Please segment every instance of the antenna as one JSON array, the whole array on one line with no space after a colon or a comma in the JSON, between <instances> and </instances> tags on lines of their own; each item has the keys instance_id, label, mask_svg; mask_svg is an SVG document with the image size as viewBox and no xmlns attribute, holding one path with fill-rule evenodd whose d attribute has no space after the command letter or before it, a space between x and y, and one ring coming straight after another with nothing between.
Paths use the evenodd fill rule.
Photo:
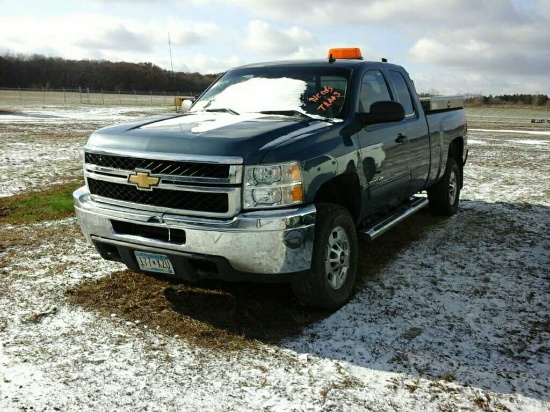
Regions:
<instances>
[{"instance_id":1,"label":"antenna","mask_svg":"<svg viewBox=\"0 0 550 412\"><path fill-rule=\"evenodd\" d=\"M173 75L174 70L173 72L172 52L171 49L170 32L168 32L168 40L170 56L171 70Z\"/></svg>"}]
</instances>

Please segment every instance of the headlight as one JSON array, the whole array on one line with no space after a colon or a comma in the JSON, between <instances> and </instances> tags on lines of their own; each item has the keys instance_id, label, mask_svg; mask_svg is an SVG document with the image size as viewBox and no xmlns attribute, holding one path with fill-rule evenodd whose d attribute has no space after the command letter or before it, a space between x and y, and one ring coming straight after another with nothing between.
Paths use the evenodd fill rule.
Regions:
<instances>
[{"instance_id":1,"label":"headlight","mask_svg":"<svg viewBox=\"0 0 550 412\"><path fill-rule=\"evenodd\" d=\"M243 205L245 209L269 208L286 206L302 202L302 195L301 172L297 162L274 165L245 166L244 175Z\"/></svg>"}]
</instances>

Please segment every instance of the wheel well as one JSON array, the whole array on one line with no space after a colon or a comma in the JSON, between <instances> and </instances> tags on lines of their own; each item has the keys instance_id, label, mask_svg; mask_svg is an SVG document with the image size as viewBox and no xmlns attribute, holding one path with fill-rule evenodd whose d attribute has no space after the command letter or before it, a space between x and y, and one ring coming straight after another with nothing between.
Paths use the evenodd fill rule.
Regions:
<instances>
[{"instance_id":1,"label":"wheel well","mask_svg":"<svg viewBox=\"0 0 550 412\"><path fill-rule=\"evenodd\" d=\"M463 188L463 159L464 141L462 137L459 137L450 142L449 151L448 157L453 158L458 165L460 172L460 187Z\"/></svg>"},{"instance_id":2,"label":"wheel well","mask_svg":"<svg viewBox=\"0 0 550 412\"><path fill-rule=\"evenodd\" d=\"M358 221L360 212L360 186L359 179L356 173L345 173L345 174L338 176L323 184L316 193L314 201L317 203L320 202L337 204L347 209L352 217L355 223Z\"/></svg>"},{"instance_id":3,"label":"wheel well","mask_svg":"<svg viewBox=\"0 0 550 412\"><path fill-rule=\"evenodd\" d=\"M449 157L450 157L456 160L457 164L462 165L463 155L464 142L462 137L458 137L451 141L449 148Z\"/></svg>"}]
</instances>

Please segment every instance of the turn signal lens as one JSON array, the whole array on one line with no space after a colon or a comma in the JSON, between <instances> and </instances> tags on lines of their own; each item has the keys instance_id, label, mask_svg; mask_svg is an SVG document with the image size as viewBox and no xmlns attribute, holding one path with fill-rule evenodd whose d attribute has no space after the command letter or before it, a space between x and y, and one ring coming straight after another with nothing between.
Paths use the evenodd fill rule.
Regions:
<instances>
[{"instance_id":1,"label":"turn signal lens","mask_svg":"<svg viewBox=\"0 0 550 412\"><path fill-rule=\"evenodd\" d=\"M302 201L303 197L302 186L300 185L294 185L292 189L292 199L293 203L297 203Z\"/></svg>"}]
</instances>

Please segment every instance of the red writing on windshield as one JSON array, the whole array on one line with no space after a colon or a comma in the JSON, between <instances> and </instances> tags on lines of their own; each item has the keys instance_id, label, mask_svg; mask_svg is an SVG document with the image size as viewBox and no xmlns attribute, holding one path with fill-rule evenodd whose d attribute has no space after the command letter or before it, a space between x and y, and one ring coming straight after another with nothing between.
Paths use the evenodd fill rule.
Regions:
<instances>
[{"instance_id":1,"label":"red writing on windshield","mask_svg":"<svg viewBox=\"0 0 550 412\"><path fill-rule=\"evenodd\" d=\"M327 108L331 107L336 100L341 97L341 93L330 86L325 86L320 92L316 93L308 98L308 101L316 103L320 103L317 108L319 110L326 111Z\"/></svg>"}]
</instances>

